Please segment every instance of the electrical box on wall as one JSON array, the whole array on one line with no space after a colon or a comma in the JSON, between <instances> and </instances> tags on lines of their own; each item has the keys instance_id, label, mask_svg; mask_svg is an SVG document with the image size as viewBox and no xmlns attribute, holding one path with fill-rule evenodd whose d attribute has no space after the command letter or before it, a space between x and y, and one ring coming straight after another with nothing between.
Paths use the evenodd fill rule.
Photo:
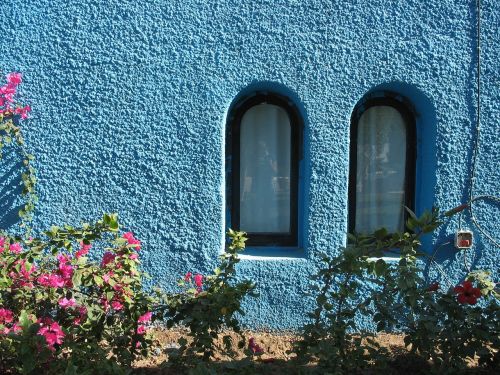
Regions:
<instances>
[{"instance_id":1,"label":"electrical box on wall","mask_svg":"<svg viewBox=\"0 0 500 375\"><path fill-rule=\"evenodd\" d=\"M455 247L458 249L469 249L472 247L473 241L473 233L470 231L461 230L457 232L455 236Z\"/></svg>"}]
</instances>

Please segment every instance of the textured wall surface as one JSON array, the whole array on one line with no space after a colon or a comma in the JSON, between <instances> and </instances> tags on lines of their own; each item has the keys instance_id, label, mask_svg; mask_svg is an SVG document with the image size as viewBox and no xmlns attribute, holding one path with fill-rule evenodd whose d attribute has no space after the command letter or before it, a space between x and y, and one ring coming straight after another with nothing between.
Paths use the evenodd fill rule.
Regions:
<instances>
[{"instance_id":1,"label":"textured wall surface","mask_svg":"<svg viewBox=\"0 0 500 375\"><path fill-rule=\"evenodd\" d=\"M476 13L474 0L255 0L251 1L233 0L3 0L0 5L0 74L18 70L24 73L23 93L34 109L24 132L30 149L37 157L40 201L35 221L38 230L52 224L74 223L99 217L104 212L119 212L122 222L143 241L143 264L156 283L168 288L187 270L205 273L214 268L222 246L225 227L225 191L224 150L226 117L231 104L243 93L262 88L281 92L292 98L303 112L305 127L302 173L300 248L288 251L250 251L239 267L240 275L258 282L261 298L247 301L245 322L254 327L299 328L312 301L303 295L321 251L336 253L345 242L349 164L349 124L354 106L370 91L387 88L408 98L417 112L418 149L416 195L417 212L434 204L447 210L467 200L476 130ZM473 195L499 194L500 162L500 4L495 0L483 0L481 43L481 126ZM475 230L476 243L469 257L475 266L493 269L498 277L500 252L465 216L461 226ZM479 201L474 212L483 229L499 240L499 204ZM464 276L463 255L446 244L437 254L443 270L456 282ZM12 189L2 188L0 222L5 227L16 227ZM451 239L459 223L453 219L425 243L426 252ZM433 265L427 271L431 279L442 277ZM16 173L2 164L1 175Z\"/></svg>"}]
</instances>

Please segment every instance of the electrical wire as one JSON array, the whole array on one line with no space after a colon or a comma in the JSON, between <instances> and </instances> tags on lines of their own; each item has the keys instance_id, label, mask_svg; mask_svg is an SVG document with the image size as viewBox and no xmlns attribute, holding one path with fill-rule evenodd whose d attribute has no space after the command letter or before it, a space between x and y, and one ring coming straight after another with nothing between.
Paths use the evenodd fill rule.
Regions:
<instances>
[{"instance_id":1,"label":"electrical wire","mask_svg":"<svg viewBox=\"0 0 500 375\"><path fill-rule=\"evenodd\" d=\"M448 288L450 288L454 285L448 276L439 263L435 261L435 258L439 249L446 245L452 244L452 241L448 241L443 243L442 243L438 246L435 249L432 255L429 260L429 264L430 264L434 265L442 276L445 281L446 279L447 285L448 283Z\"/></svg>"},{"instance_id":2,"label":"electrical wire","mask_svg":"<svg viewBox=\"0 0 500 375\"><path fill-rule=\"evenodd\" d=\"M476 178L477 160L479 148L480 130L481 109L480 105L481 105L480 95L481 91L481 46L480 42L481 30L481 0L476 0L477 14L477 35L476 46L477 62L476 103L476 127L475 138L472 155L470 176L469 183L469 207L468 205L471 220L474 226L495 246L500 248L500 243L489 234L479 223L474 213L473 204L471 203L481 199L485 200L488 199L498 201L500 201L499 197L488 195L483 195L474 197L474 187ZM459 217L459 224L461 227L461 214Z\"/></svg>"},{"instance_id":3,"label":"electrical wire","mask_svg":"<svg viewBox=\"0 0 500 375\"><path fill-rule=\"evenodd\" d=\"M468 249L464 249L463 252L463 256L464 266L468 274L469 273L471 272L471 266L467 261L467 253ZM473 262L474 261L470 262L473 263Z\"/></svg>"}]
</instances>

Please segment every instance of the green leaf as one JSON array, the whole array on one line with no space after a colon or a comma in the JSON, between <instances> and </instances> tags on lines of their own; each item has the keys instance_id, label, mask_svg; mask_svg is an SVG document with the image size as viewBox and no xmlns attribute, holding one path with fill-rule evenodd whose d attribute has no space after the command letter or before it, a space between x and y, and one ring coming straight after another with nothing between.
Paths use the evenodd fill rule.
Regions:
<instances>
[{"instance_id":1,"label":"green leaf","mask_svg":"<svg viewBox=\"0 0 500 375\"><path fill-rule=\"evenodd\" d=\"M78 270L74 272L72 278L72 282L74 286L74 287L78 287L81 285L82 275L82 271Z\"/></svg>"},{"instance_id":2,"label":"green leaf","mask_svg":"<svg viewBox=\"0 0 500 375\"><path fill-rule=\"evenodd\" d=\"M32 323L30 319L29 320L29 315L27 311L26 310L22 310L19 317L19 322L21 327L26 330Z\"/></svg>"},{"instance_id":3,"label":"green leaf","mask_svg":"<svg viewBox=\"0 0 500 375\"><path fill-rule=\"evenodd\" d=\"M378 259L376 263L375 264L374 270L376 275L379 276L385 275L384 274L387 269L387 265L386 262L382 259Z\"/></svg>"},{"instance_id":4,"label":"green leaf","mask_svg":"<svg viewBox=\"0 0 500 375\"><path fill-rule=\"evenodd\" d=\"M97 275L95 275L94 274L93 279L97 286L103 286L104 282L102 277Z\"/></svg>"}]
</instances>

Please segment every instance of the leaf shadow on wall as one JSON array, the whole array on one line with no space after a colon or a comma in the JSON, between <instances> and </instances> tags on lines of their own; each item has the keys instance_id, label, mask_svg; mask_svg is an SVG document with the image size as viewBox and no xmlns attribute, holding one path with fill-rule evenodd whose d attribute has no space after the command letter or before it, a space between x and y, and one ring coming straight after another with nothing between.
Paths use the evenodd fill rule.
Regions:
<instances>
[{"instance_id":1,"label":"leaf shadow on wall","mask_svg":"<svg viewBox=\"0 0 500 375\"><path fill-rule=\"evenodd\" d=\"M0 229L7 229L19 223L21 220L18 214L19 210L23 207L23 202L21 197L22 187L21 173L22 167L22 162L20 157L13 151L4 148L3 152L3 156L0 162L2 167L1 170L5 172L0 175Z\"/></svg>"}]
</instances>

